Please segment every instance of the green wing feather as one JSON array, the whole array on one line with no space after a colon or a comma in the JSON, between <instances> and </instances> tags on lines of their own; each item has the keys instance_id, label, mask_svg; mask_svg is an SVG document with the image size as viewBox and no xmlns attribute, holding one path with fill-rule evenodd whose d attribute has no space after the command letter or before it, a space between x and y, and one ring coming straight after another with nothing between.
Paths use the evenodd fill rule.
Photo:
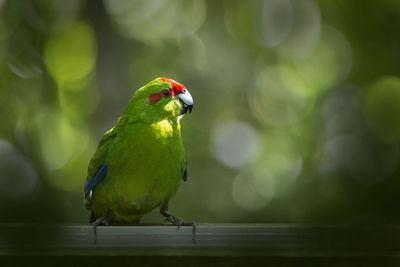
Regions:
<instances>
[{"instance_id":1,"label":"green wing feather","mask_svg":"<svg viewBox=\"0 0 400 267\"><path fill-rule=\"evenodd\" d=\"M121 117L120 117L117 124L111 129L105 133L100 141L96 151L89 163L87 179L93 177L96 173L99 168L104 164L107 156L113 144L113 142L118 135L119 128L129 122L129 117L127 116L123 116Z\"/></svg>"},{"instance_id":2,"label":"green wing feather","mask_svg":"<svg viewBox=\"0 0 400 267\"><path fill-rule=\"evenodd\" d=\"M105 133L101 140L95 153L90 161L88 168L88 172L87 179L93 177L96 173L97 171L104 163L110 148L112 145L113 141L117 135L116 131L114 126L112 129Z\"/></svg>"}]
</instances>

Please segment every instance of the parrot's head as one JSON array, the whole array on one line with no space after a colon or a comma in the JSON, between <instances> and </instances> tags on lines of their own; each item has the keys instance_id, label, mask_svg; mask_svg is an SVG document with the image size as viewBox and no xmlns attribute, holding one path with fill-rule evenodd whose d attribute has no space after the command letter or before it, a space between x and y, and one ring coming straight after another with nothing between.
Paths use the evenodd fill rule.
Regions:
<instances>
[{"instance_id":1,"label":"parrot's head","mask_svg":"<svg viewBox=\"0 0 400 267\"><path fill-rule=\"evenodd\" d=\"M180 117L188 112L191 113L193 106L193 98L185 86L169 78L159 77L149 83L138 90L132 100L137 103L135 107L142 106L143 116L156 118L171 117Z\"/></svg>"}]
</instances>

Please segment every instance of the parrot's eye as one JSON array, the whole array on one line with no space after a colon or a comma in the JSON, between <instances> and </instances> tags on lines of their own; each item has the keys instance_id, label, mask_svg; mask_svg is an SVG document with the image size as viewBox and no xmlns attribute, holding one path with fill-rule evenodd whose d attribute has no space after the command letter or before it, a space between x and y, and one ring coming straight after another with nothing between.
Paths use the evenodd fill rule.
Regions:
<instances>
[{"instance_id":1,"label":"parrot's eye","mask_svg":"<svg viewBox=\"0 0 400 267\"><path fill-rule=\"evenodd\" d=\"M164 89L162 92L163 96L168 97L170 96L170 91L168 89Z\"/></svg>"}]
</instances>

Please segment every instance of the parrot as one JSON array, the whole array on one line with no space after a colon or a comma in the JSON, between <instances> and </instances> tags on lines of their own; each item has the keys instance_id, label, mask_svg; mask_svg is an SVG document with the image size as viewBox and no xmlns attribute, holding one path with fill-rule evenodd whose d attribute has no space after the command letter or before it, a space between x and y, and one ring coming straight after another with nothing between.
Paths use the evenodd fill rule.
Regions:
<instances>
[{"instance_id":1,"label":"parrot","mask_svg":"<svg viewBox=\"0 0 400 267\"><path fill-rule=\"evenodd\" d=\"M168 210L168 203L177 191L181 181L187 182L187 161L182 139L180 121L182 117L193 109L193 98L185 86L169 78L159 77L145 85L136 91L115 126L105 133L89 163L85 187L84 185L85 206L90 212L90 221L96 233L96 226L102 225L129 224L138 224L145 214L157 208L167 221L176 226L195 226L194 222L187 222L171 214Z\"/></svg>"}]
</instances>

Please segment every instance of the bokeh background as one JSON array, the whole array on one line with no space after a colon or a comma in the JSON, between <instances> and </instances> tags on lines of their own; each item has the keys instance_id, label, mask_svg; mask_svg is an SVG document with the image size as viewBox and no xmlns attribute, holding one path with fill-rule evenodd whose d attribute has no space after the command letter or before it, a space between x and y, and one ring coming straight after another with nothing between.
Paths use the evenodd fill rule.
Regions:
<instances>
[{"instance_id":1,"label":"bokeh background","mask_svg":"<svg viewBox=\"0 0 400 267\"><path fill-rule=\"evenodd\" d=\"M183 136L188 158L188 183L183 183L170 205L171 212L184 218L202 223L264 222L287 223L396 222L400 220L398 205L400 201L399 152L400 128L400 0L367 1L267 0L236 1L196 0L112 0L96 1L74 0L62 1L42 0L22 1L0 0L0 222L88 223L88 214L83 205L83 190L88 162L104 132L114 125L136 89L158 76L170 77L186 85L195 99L194 111L183 120ZM143 221L158 223L164 220L154 211Z\"/></svg>"}]
</instances>

